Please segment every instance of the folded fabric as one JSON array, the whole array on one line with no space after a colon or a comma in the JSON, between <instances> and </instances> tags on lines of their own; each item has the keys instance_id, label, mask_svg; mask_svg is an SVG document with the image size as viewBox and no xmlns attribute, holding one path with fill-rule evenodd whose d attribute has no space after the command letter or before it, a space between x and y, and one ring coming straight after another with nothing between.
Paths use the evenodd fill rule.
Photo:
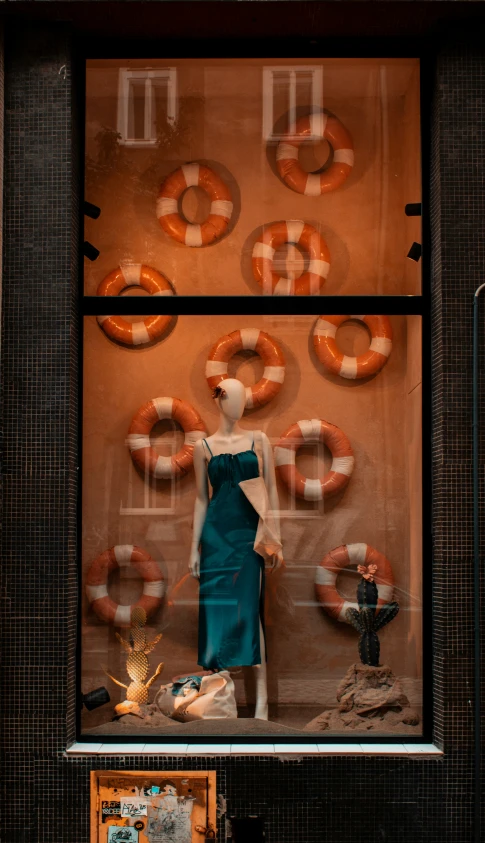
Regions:
<instances>
[{"instance_id":1,"label":"folded fabric","mask_svg":"<svg viewBox=\"0 0 485 843\"><path fill-rule=\"evenodd\" d=\"M202 677L195 675L189 675L191 676L181 677L172 683L171 693L175 696L186 696L193 689L199 691L202 683Z\"/></svg>"},{"instance_id":2,"label":"folded fabric","mask_svg":"<svg viewBox=\"0 0 485 843\"><path fill-rule=\"evenodd\" d=\"M168 684L160 688L155 698L154 704L164 715L183 722L202 719L224 719L237 718L237 709L234 692L234 684L227 670L201 677L196 675L179 678L177 682Z\"/></svg>"}]
</instances>

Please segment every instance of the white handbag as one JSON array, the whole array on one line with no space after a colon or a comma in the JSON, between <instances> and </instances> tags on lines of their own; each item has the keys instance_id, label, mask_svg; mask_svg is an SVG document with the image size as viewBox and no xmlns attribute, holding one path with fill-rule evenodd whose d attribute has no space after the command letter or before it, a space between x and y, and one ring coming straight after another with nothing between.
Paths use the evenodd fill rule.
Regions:
<instances>
[{"instance_id":1,"label":"white handbag","mask_svg":"<svg viewBox=\"0 0 485 843\"><path fill-rule=\"evenodd\" d=\"M237 718L237 710L234 691L234 684L228 671L222 671L204 677L188 676L160 688L155 698L155 705L164 715L183 722L204 719L222 719Z\"/></svg>"}]
</instances>

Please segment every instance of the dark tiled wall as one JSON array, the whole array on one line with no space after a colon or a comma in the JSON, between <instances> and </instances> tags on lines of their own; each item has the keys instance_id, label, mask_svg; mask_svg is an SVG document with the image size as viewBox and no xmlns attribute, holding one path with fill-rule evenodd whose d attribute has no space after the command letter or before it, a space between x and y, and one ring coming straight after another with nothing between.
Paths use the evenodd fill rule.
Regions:
<instances>
[{"instance_id":1,"label":"dark tiled wall","mask_svg":"<svg viewBox=\"0 0 485 843\"><path fill-rule=\"evenodd\" d=\"M473 663L471 473L471 341L472 293L481 281L485 255L484 212L485 55L464 46L442 51L437 62L432 137L433 318L434 420L432 443L434 474L435 737L447 752L444 761L371 757L311 759L285 762L273 758L167 759L128 756L106 759L66 759L62 753L73 732L74 674L73 650L76 603L75 511L76 457L76 336L72 321L76 227L73 212L73 108L70 41L63 29L9 26L6 41L3 343L2 347L4 464L1 615L3 662L1 697L2 737L6 751L3 795L5 840L51 843L88 843L89 769L217 768L219 792L227 796L229 811L266 815L269 843L336 843L390 841L394 843L472 843L472 675Z\"/></svg>"}]
</instances>

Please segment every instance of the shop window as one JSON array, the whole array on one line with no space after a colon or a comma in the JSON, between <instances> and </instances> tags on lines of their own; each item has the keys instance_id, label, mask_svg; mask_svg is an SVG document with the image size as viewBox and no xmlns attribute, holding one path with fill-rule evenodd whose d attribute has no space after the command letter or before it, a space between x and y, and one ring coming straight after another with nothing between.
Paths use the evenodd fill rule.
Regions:
<instances>
[{"instance_id":1,"label":"shop window","mask_svg":"<svg viewBox=\"0 0 485 843\"><path fill-rule=\"evenodd\" d=\"M303 739L416 740L427 734L429 719L422 688L428 658L422 632L423 591L422 342L427 343L428 296L421 296L420 139L419 62L414 59L170 59L90 60L87 65L86 199L101 212L86 217L85 239L100 255L87 251L80 300L84 355L80 633L80 685L84 699L104 685L112 700L79 712L81 739L129 734L158 742L180 740L197 726L197 734L239 740ZM118 144L116 126L123 138L149 139L147 101L153 101L154 78L177 81L175 102L153 147ZM119 130L117 86L122 79L133 116ZM291 150L298 124L305 141ZM143 82L143 106L135 102Z\"/></svg>"},{"instance_id":2,"label":"shop window","mask_svg":"<svg viewBox=\"0 0 485 843\"><path fill-rule=\"evenodd\" d=\"M131 59L129 69L118 60L92 60L87 69L86 106L86 198L102 210L98 219L86 218L85 240L96 248L84 270L84 293L103 295L103 282L112 270L125 264L147 264L169 282L163 289L181 295L259 296L264 295L419 295L421 291L421 218L405 213L406 206L421 203L421 163L419 63L416 59L306 60L271 61L236 59L149 61Z\"/></svg>"}]
</instances>

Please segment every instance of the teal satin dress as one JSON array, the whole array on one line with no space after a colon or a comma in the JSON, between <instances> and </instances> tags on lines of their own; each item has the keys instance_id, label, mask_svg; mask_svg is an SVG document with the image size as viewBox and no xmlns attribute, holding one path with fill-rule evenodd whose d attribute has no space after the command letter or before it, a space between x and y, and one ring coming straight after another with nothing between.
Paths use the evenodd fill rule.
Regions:
<instances>
[{"instance_id":1,"label":"teal satin dress","mask_svg":"<svg viewBox=\"0 0 485 843\"><path fill-rule=\"evenodd\" d=\"M261 664L260 627L264 597L264 559L253 549L259 516L239 486L240 481L257 477L259 473L258 460L253 448L235 455L227 454L213 455L207 442L203 440L209 452L208 473L213 492L208 508L201 538L198 661L201 666L219 670L235 666Z\"/></svg>"}]
</instances>

